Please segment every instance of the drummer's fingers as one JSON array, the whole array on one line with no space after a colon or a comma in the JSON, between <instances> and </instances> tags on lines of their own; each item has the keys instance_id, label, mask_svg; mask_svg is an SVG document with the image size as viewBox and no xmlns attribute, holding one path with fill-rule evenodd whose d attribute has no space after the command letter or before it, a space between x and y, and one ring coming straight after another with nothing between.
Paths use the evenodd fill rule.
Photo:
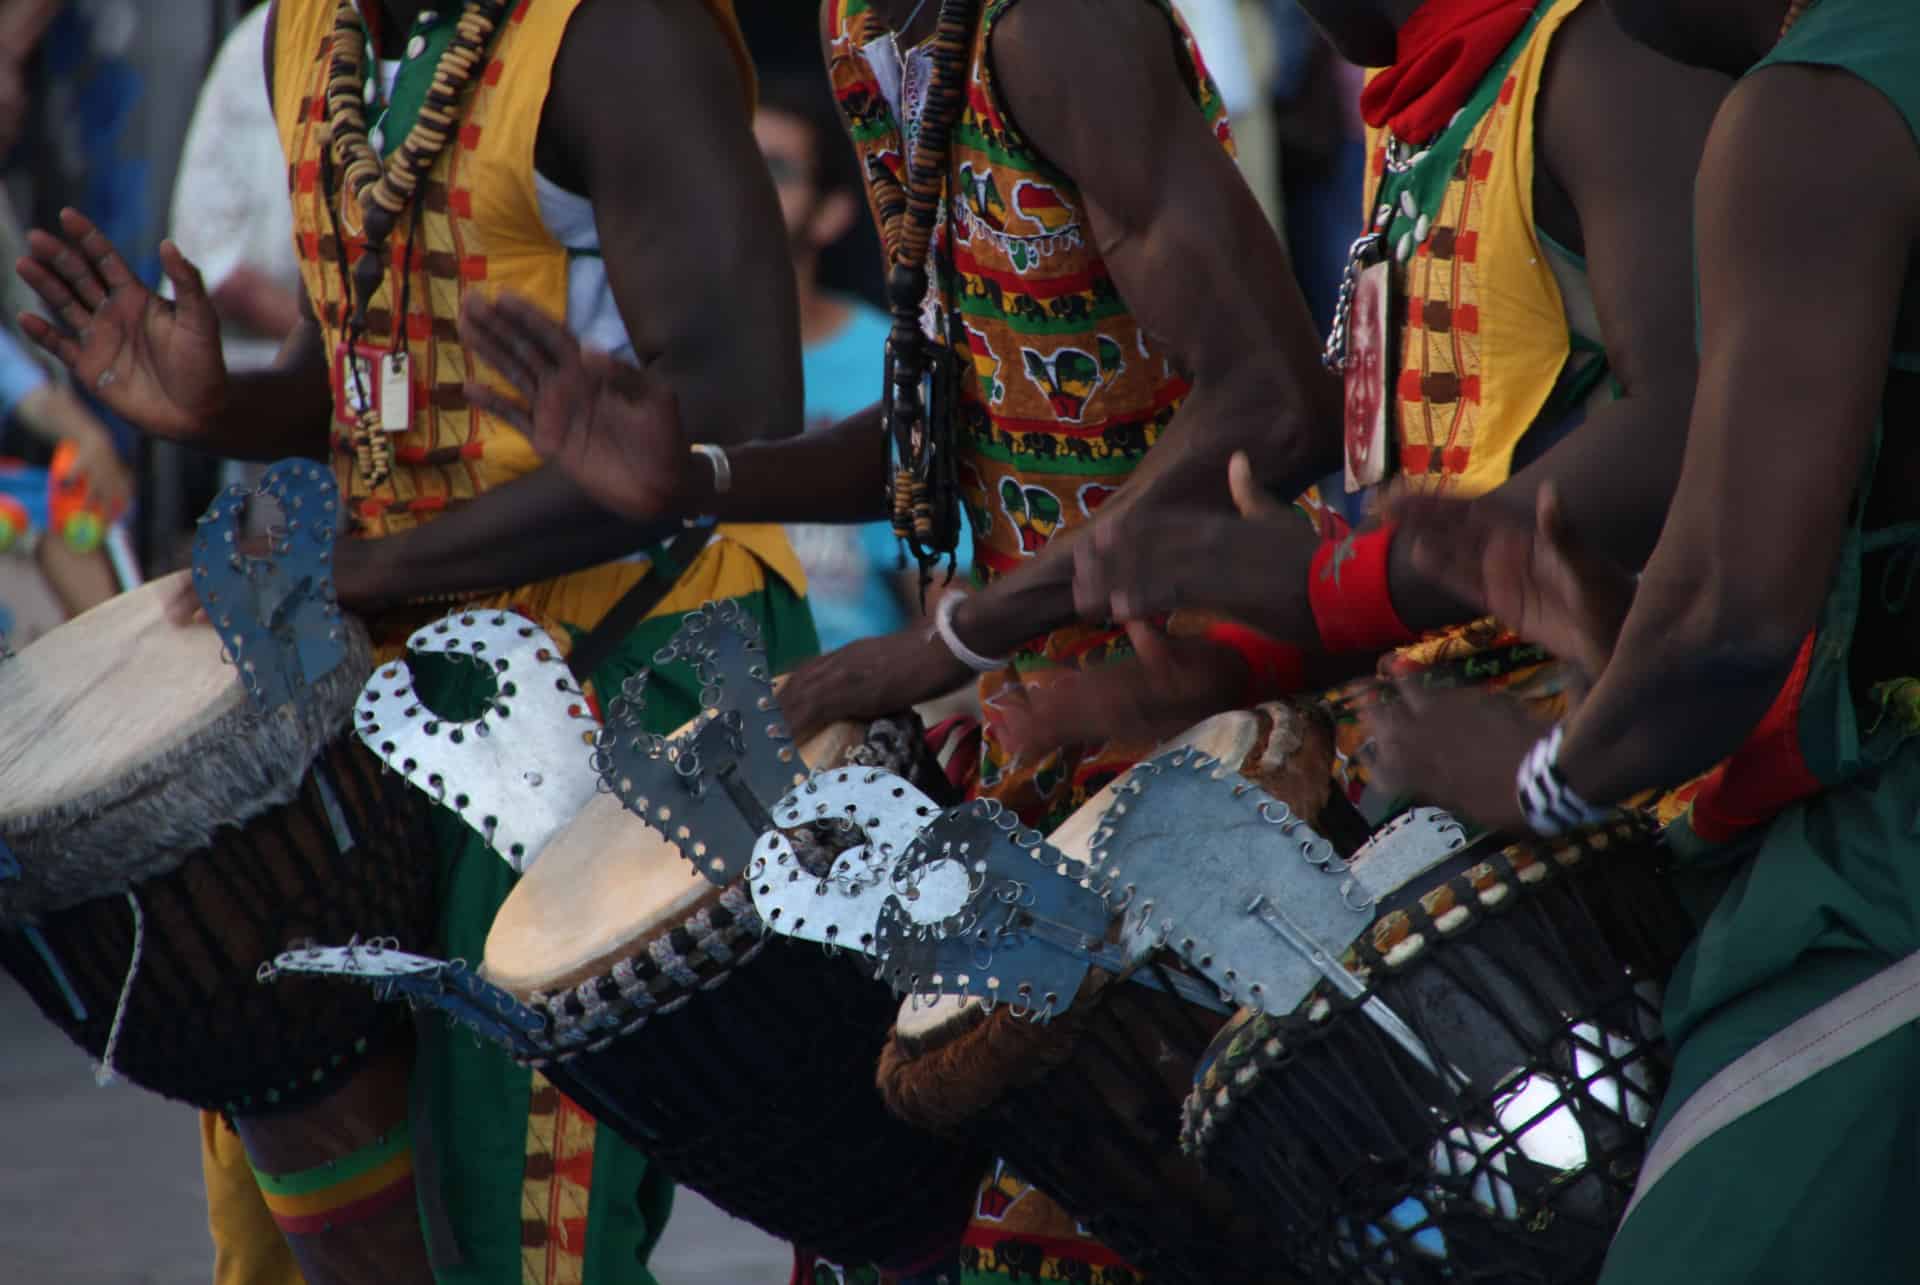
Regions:
<instances>
[{"instance_id":1,"label":"drummer's fingers","mask_svg":"<svg viewBox=\"0 0 1920 1285\"><path fill-rule=\"evenodd\" d=\"M537 386L537 371L500 317L498 306L476 294L470 294L463 303L460 320L461 336L481 362L496 369L508 383L523 393L530 392Z\"/></svg>"},{"instance_id":2,"label":"drummer's fingers","mask_svg":"<svg viewBox=\"0 0 1920 1285\"><path fill-rule=\"evenodd\" d=\"M79 211L69 208L61 212L60 219L63 229L78 246L93 271L110 292L138 282L109 238Z\"/></svg>"},{"instance_id":3,"label":"drummer's fingers","mask_svg":"<svg viewBox=\"0 0 1920 1285\"><path fill-rule=\"evenodd\" d=\"M504 293L497 299L496 310L502 322L519 342L527 347L533 360L552 366L563 366L578 358L580 350L578 342L566 327L526 299L511 293Z\"/></svg>"},{"instance_id":4,"label":"drummer's fingers","mask_svg":"<svg viewBox=\"0 0 1920 1285\"><path fill-rule=\"evenodd\" d=\"M172 625L184 627L205 619L204 609L192 586L190 578L180 586L179 591L167 600L164 610L165 619Z\"/></svg>"},{"instance_id":5,"label":"drummer's fingers","mask_svg":"<svg viewBox=\"0 0 1920 1285\"><path fill-rule=\"evenodd\" d=\"M107 288L90 261L73 239L61 239L37 230L29 234L29 249L38 262L60 278L85 307L91 310L99 308L107 298Z\"/></svg>"},{"instance_id":6,"label":"drummer's fingers","mask_svg":"<svg viewBox=\"0 0 1920 1285\"><path fill-rule=\"evenodd\" d=\"M76 365L81 355L80 345L75 339L54 327L42 317L29 313L21 313L17 319L21 329L33 342L63 364L70 367Z\"/></svg>"},{"instance_id":7,"label":"drummer's fingers","mask_svg":"<svg viewBox=\"0 0 1920 1285\"><path fill-rule=\"evenodd\" d=\"M1105 617L1110 608L1106 574L1098 530L1093 534L1076 542L1073 552L1073 590L1075 613L1083 619L1099 619Z\"/></svg>"},{"instance_id":8,"label":"drummer's fingers","mask_svg":"<svg viewBox=\"0 0 1920 1285\"><path fill-rule=\"evenodd\" d=\"M505 395L477 381L469 381L464 386L464 394L470 405L505 422L535 442L536 448L546 455L564 443L564 434L553 434L555 441L543 441L535 431L535 425L529 409L523 402Z\"/></svg>"},{"instance_id":9,"label":"drummer's fingers","mask_svg":"<svg viewBox=\"0 0 1920 1285\"><path fill-rule=\"evenodd\" d=\"M1264 488L1256 479L1249 455L1244 451L1236 451L1229 462L1229 489L1241 516L1251 519L1278 516L1289 507Z\"/></svg>"},{"instance_id":10,"label":"drummer's fingers","mask_svg":"<svg viewBox=\"0 0 1920 1285\"><path fill-rule=\"evenodd\" d=\"M81 302L63 278L52 270L38 255L20 258L16 264L17 273L39 297L49 310L72 330L79 331L91 322L91 313Z\"/></svg>"},{"instance_id":11,"label":"drummer's fingers","mask_svg":"<svg viewBox=\"0 0 1920 1285\"><path fill-rule=\"evenodd\" d=\"M1178 667L1174 654L1165 634L1149 620L1130 620L1124 625L1137 658L1150 679L1163 681L1178 676Z\"/></svg>"}]
</instances>

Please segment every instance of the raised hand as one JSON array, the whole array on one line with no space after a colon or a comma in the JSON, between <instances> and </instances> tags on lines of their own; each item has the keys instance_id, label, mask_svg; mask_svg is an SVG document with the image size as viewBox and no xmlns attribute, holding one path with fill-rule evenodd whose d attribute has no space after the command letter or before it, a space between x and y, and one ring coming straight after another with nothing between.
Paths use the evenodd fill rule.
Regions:
<instances>
[{"instance_id":1,"label":"raised hand","mask_svg":"<svg viewBox=\"0 0 1920 1285\"><path fill-rule=\"evenodd\" d=\"M1092 524L1075 548L1074 593L1076 611L1087 621L1133 621L1184 608L1221 612L1288 642L1317 645L1318 637L1308 599L1308 573L1320 540L1308 522L1260 489L1244 453L1237 453L1229 467L1229 480L1239 514L1136 505Z\"/></svg>"},{"instance_id":2,"label":"raised hand","mask_svg":"<svg viewBox=\"0 0 1920 1285\"><path fill-rule=\"evenodd\" d=\"M1591 683L1605 667L1634 596L1634 580L1622 568L1582 548L1568 527L1553 485L1541 486L1532 517L1483 501L1457 501L1410 495L1395 496L1386 504L1387 515L1401 524L1396 540L1407 540L1416 569L1455 595L1475 603L1521 635L1580 668Z\"/></svg>"},{"instance_id":3,"label":"raised hand","mask_svg":"<svg viewBox=\"0 0 1920 1285\"><path fill-rule=\"evenodd\" d=\"M677 399L664 382L605 353L583 348L565 327L528 302L509 294L490 300L469 294L461 317L462 337L481 362L493 367L520 396L517 400L475 380L465 386L469 401L522 431L542 456L559 467L596 502L635 521L673 516L686 491L690 454L682 434Z\"/></svg>"},{"instance_id":4,"label":"raised hand","mask_svg":"<svg viewBox=\"0 0 1920 1285\"><path fill-rule=\"evenodd\" d=\"M1010 751L1039 755L1063 746L1099 744L1114 741L1161 742L1216 713L1242 705L1250 676L1245 663L1234 650L1203 638L1169 636L1147 621L1126 624L1136 657L1029 686L1022 697L1002 706L1001 740Z\"/></svg>"},{"instance_id":5,"label":"raised hand","mask_svg":"<svg viewBox=\"0 0 1920 1285\"><path fill-rule=\"evenodd\" d=\"M226 396L227 377L220 344L219 323L199 273L171 241L161 244L161 264L176 290L176 301L163 300L135 278L116 249L89 219L70 208L60 213L61 237L37 229L28 236L28 253L15 266L60 324L27 313L19 319L23 332L71 370L79 384L113 411L150 433L178 440L192 440L218 412Z\"/></svg>"}]
</instances>

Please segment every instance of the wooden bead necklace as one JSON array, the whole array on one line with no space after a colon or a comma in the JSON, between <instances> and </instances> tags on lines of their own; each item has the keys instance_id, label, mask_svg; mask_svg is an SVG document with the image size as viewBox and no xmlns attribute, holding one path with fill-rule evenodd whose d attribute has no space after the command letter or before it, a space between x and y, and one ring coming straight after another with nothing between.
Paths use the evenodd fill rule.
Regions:
<instances>
[{"instance_id":1,"label":"wooden bead necklace","mask_svg":"<svg viewBox=\"0 0 1920 1285\"><path fill-rule=\"evenodd\" d=\"M401 216L413 205L421 185L457 131L465 99L486 62L488 45L515 0L468 0L457 22L454 38L437 61L426 99L403 142L382 161L370 138L366 109L367 35L359 0L338 0L325 93L328 122L327 157L340 174L345 193L360 209L366 250L346 282L350 350L364 332L367 308L386 275L386 247ZM357 465L371 488L383 484L392 471L392 448L373 402L361 389L363 409L357 412L352 439ZM327 200L330 212L336 195L329 182ZM401 263L403 276L411 272L411 263Z\"/></svg>"},{"instance_id":2,"label":"wooden bead necklace","mask_svg":"<svg viewBox=\"0 0 1920 1285\"><path fill-rule=\"evenodd\" d=\"M929 260L949 158L952 133L961 112L968 57L978 21L981 0L943 0L927 54L933 68L904 185L883 164L869 164L867 176L889 266L887 288L891 327L886 349L886 378L883 393L883 436L893 477L888 498L895 534L907 544L920 568L923 588L934 565L953 556L960 530L955 454L957 410L954 378L936 378L932 407L922 395L922 384L935 355L919 318L929 279Z\"/></svg>"}]
</instances>

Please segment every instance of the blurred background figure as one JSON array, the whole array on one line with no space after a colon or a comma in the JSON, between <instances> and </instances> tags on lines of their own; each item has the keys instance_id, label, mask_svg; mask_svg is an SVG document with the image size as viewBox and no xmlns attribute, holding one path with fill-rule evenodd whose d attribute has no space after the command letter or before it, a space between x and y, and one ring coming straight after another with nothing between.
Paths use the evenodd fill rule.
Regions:
<instances>
[{"instance_id":1,"label":"blurred background figure","mask_svg":"<svg viewBox=\"0 0 1920 1285\"><path fill-rule=\"evenodd\" d=\"M76 550L56 531L45 464L62 445L72 460L69 471L110 513L123 511L133 496L133 477L116 450L112 430L64 383L64 373L42 361L37 349L17 331L17 316L34 298L10 267L24 249L24 231L7 189L0 185L0 263L5 269L0 287L0 469L0 632L21 647L64 619L107 599L118 587L107 557L98 549ZM11 157L26 128L31 107L25 64L60 6L47 0L12 0L0 5L0 157Z\"/></svg>"},{"instance_id":2,"label":"blurred background figure","mask_svg":"<svg viewBox=\"0 0 1920 1285\"><path fill-rule=\"evenodd\" d=\"M1339 57L1293 0L1262 0L1268 43L1273 52L1270 92L1274 118L1271 138L1277 171L1285 177L1284 231L1300 281L1313 314L1323 330L1330 326L1347 249L1365 221L1361 210L1365 157L1364 129L1357 108L1364 73Z\"/></svg>"},{"instance_id":3,"label":"blurred background figure","mask_svg":"<svg viewBox=\"0 0 1920 1285\"><path fill-rule=\"evenodd\" d=\"M199 93L183 147L172 195L170 233L186 257L198 267L223 325L222 342L228 371L240 374L273 366L282 342L300 318L299 280L283 153L263 81L262 55L269 5L257 0L225 38ZM156 467L175 472L181 482L177 502L185 512L166 515L165 526L190 541L193 516L202 511L219 487L256 482L265 466L220 460L180 444L156 440L151 444ZM185 548L170 552L181 564L189 559Z\"/></svg>"},{"instance_id":4,"label":"blurred background figure","mask_svg":"<svg viewBox=\"0 0 1920 1285\"><path fill-rule=\"evenodd\" d=\"M884 349L890 326L887 314L857 296L824 288L819 279L820 256L866 219L863 187L853 154L844 142L825 75L796 66L763 76L753 129L775 183L789 236L798 286L807 431L822 429L874 403L881 389ZM898 546L889 523L879 521L858 525L792 524L787 531L808 578L809 598L823 651L901 628L917 604L917 579L901 568Z\"/></svg>"}]
</instances>

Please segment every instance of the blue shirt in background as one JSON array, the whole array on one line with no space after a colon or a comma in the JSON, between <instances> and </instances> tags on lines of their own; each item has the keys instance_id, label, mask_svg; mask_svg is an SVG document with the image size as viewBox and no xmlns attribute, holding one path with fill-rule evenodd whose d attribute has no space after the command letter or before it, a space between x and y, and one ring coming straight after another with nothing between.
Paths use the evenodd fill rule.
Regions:
<instances>
[{"instance_id":1,"label":"blue shirt in background","mask_svg":"<svg viewBox=\"0 0 1920 1285\"><path fill-rule=\"evenodd\" d=\"M901 629L908 618L892 585L902 572L900 547L887 521L855 525L792 524L786 529L808 578L808 599L824 651ZM841 299L851 312L846 322L832 337L803 351L804 409L807 432L827 427L877 402L882 392L885 344L890 328L888 315L854 299ZM963 536L962 554L970 544Z\"/></svg>"},{"instance_id":2,"label":"blue shirt in background","mask_svg":"<svg viewBox=\"0 0 1920 1285\"><path fill-rule=\"evenodd\" d=\"M49 383L49 377L24 346L24 341L17 339L10 331L0 330L0 421L10 418L26 398Z\"/></svg>"}]
</instances>

